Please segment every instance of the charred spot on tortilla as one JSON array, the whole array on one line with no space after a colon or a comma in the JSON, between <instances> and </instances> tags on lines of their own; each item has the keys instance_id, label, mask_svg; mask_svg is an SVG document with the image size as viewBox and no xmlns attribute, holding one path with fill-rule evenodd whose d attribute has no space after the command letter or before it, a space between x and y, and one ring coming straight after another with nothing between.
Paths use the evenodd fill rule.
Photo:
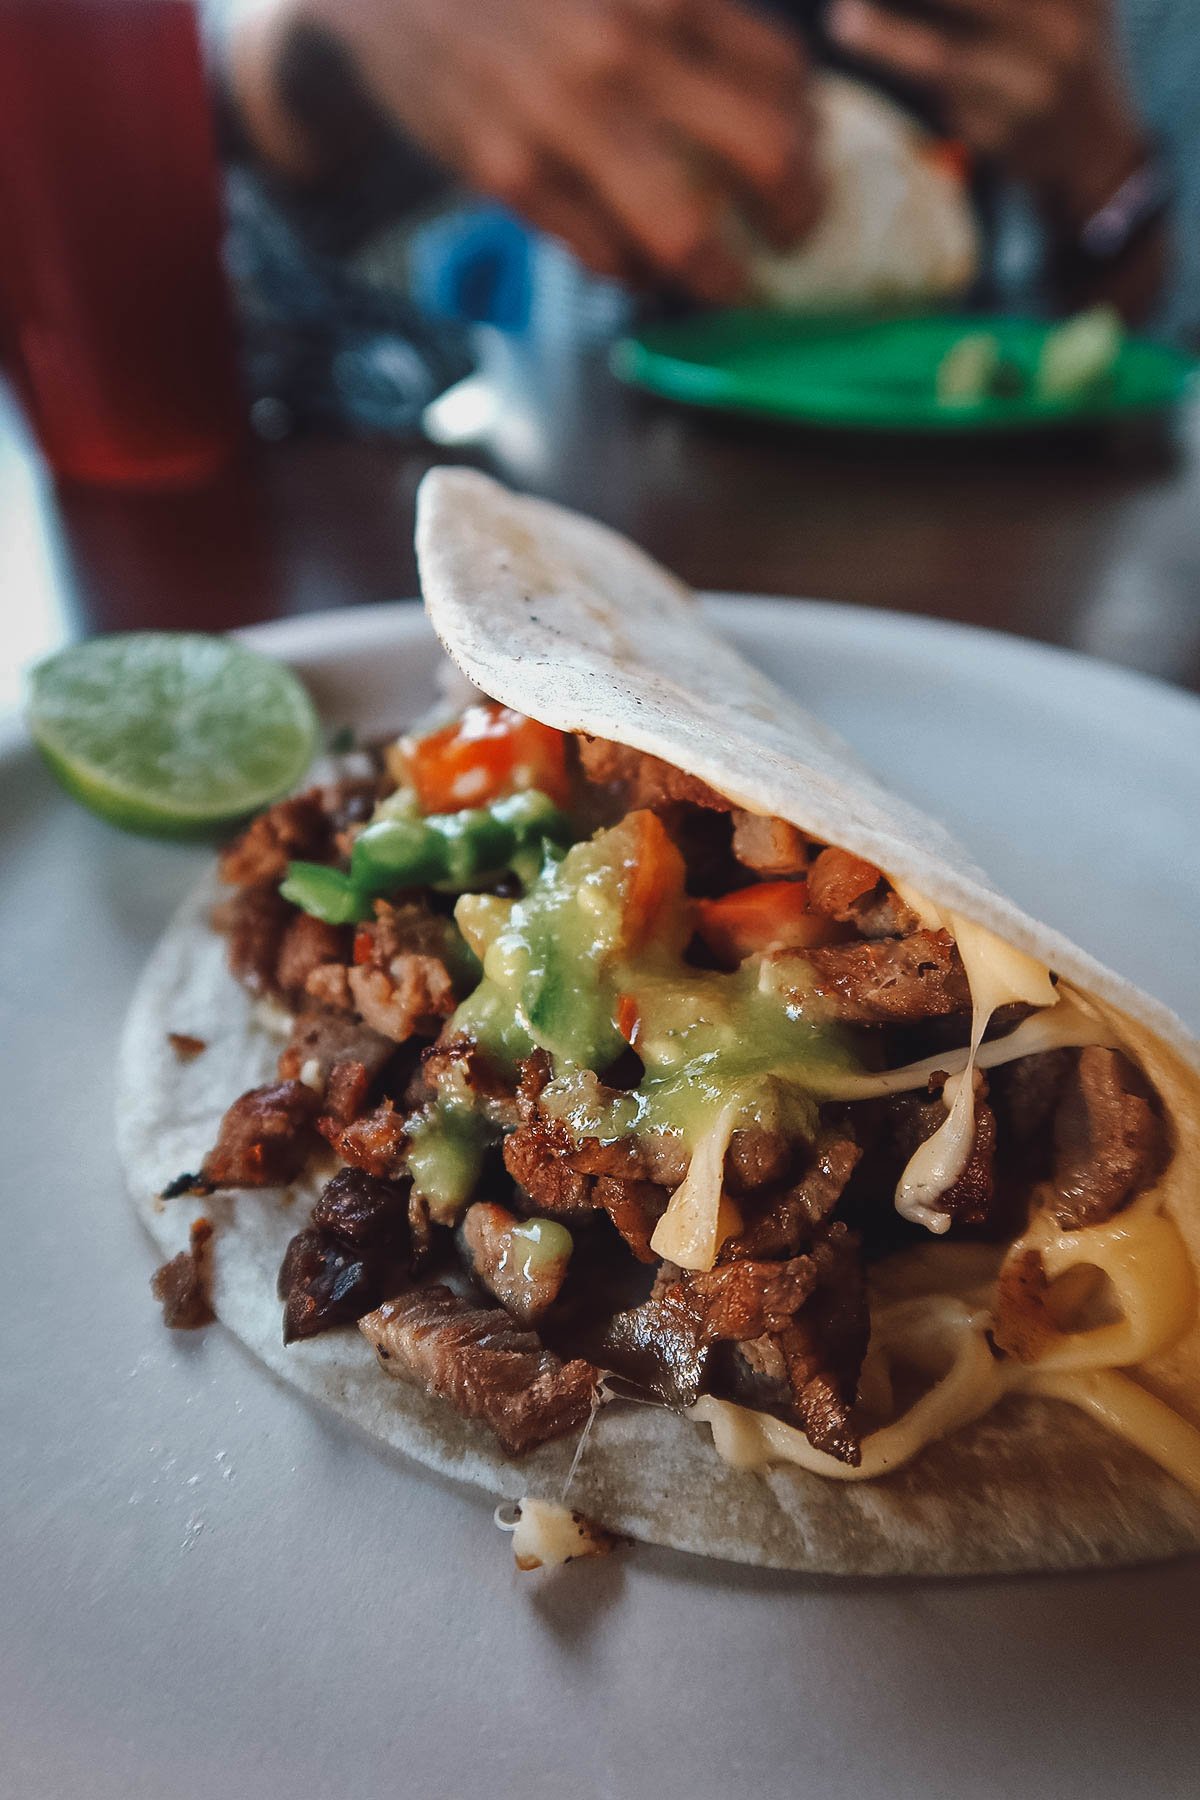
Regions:
<instances>
[{"instance_id":1,"label":"charred spot on tortilla","mask_svg":"<svg viewBox=\"0 0 1200 1800\"><path fill-rule=\"evenodd\" d=\"M184 1062L192 1060L207 1049L207 1040L191 1034L172 1031L167 1034L168 1041L177 1058Z\"/></svg>"},{"instance_id":2,"label":"charred spot on tortilla","mask_svg":"<svg viewBox=\"0 0 1200 1800\"><path fill-rule=\"evenodd\" d=\"M714 638L684 590L603 529L456 471L422 489L418 545L430 616L473 692L386 749L368 796L320 787L268 811L224 855L225 1010L243 1006L256 1056L244 1095L208 1093L210 1061L153 1080L210 1121L201 1179L232 1190L230 1319L272 1365L437 1466L509 1486L513 1458L565 1473L578 1509L608 1526L745 1559L827 1568L998 1568L1113 1559L1200 1541L1200 1442L1194 1400L1200 1090L1192 1047L1168 1015L997 895L937 825L885 793L844 748ZM1099 1519L1083 1471L1125 1456L1122 1512ZM256 1022L262 994L287 1010L281 1044ZM268 1277L247 1301L248 1269L278 1269L283 1331ZM305 1218L281 1224L279 1188L304 1200ZM656 1404L613 1408L592 1428L602 1393ZM718 665L727 706L707 699Z\"/></svg>"},{"instance_id":3,"label":"charred spot on tortilla","mask_svg":"<svg viewBox=\"0 0 1200 1800\"><path fill-rule=\"evenodd\" d=\"M183 1172L165 1185L156 1197L164 1201L184 1195L205 1196L213 1192L213 1188L200 1173Z\"/></svg>"}]
</instances>

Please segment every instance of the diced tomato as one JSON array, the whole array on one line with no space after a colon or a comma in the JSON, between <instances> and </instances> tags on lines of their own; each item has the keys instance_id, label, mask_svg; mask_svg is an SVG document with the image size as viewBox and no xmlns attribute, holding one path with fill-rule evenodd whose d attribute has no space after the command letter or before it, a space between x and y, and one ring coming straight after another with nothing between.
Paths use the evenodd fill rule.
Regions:
<instances>
[{"instance_id":1,"label":"diced tomato","mask_svg":"<svg viewBox=\"0 0 1200 1800\"><path fill-rule=\"evenodd\" d=\"M752 954L774 948L809 948L828 942L838 935L836 925L810 911L806 881L774 881L757 883L716 898L695 902L695 927L708 946L724 961L734 965Z\"/></svg>"},{"instance_id":2,"label":"diced tomato","mask_svg":"<svg viewBox=\"0 0 1200 1800\"><path fill-rule=\"evenodd\" d=\"M353 961L356 966L360 966L370 961L374 951L374 935L371 930L364 928L359 928L355 934L353 946Z\"/></svg>"},{"instance_id":3,"label":"diced tomato","mask_svg":"<svg viewBox=\"0 0 1200 1800\"><path fill-rule=\"evenodd\" d=\"M405 745L406 767L424 813L442 813L483 806L509 792L538 788L562 806L569 798L564 735L511 709L488 702L472 706L454 723Z\"/></svg>"},{"instance_id":4,"label":"diced tomato","mask_svg":"<svg viewBox=\"0 0 1200 1800\"><path fill-rule=\"evenodd\" d=\"M621 1037L632 1047L636 1046L641 1030L641 1018L637 1000L632 994L624 993L618 996L615 1020L616 1029Z\"/></svg>"},{"instance_id":5,"label":"diced tomato","mask_svg":"<svg viewBox=\"0 0 1200 1800\"><path fill-rule=\"evenodd\" d=\"M624 943L627 950L633 950L653 937L672 904L681 897L685 876L684 860L656 814L647 810L638 810L626 816L621 828L627 835L623 884Z\"/></svg>"}]
</instances>

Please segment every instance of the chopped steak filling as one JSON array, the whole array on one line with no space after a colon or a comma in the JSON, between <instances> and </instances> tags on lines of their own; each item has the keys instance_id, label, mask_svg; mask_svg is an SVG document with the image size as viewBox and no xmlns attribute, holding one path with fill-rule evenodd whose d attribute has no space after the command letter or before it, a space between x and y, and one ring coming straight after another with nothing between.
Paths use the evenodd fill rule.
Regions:
<instances>
[{"instance_id":1,"label":"chopped steak filling","mask_svg":"<svg viewBox=\"0 0 1200 1800\"><path fill-rule=\"evenodd\" d=\"M283 1340L285 1344L314 1336L336 1326L353 1323L379 1301L379 1277L369 1258L344 1244L339 1238L314 1227L297 1234L289 1243L278 1277L279 1296L284 1302Z\"/></svg>"},{"instance_id":2,"label":"chopped steak filling","mask_svg":"<svg viewBox=\"0 0 1200 1800\"><path fill-rule=\"evenodd\" d=\"M316 1227L332 1234L347 1244L363 1250L387 1249L398 1254L406 1241L408 1225L408 1185L385 1180L351 1166L339 1170L325 1186L313 1210L313 1222Z\"/></svg>"},{"instance_id":3,"label":"chopped steak filling","mask_svg":"<svg viewBox=\"0 0 1200 1800\"><path fill-rule=\"evenodd\" d=\"M808 876L809 901L814 912L842 923L852 923L865 939L874 939L905 935L915 931L919 923L916 914L888 885L878 868L863 859L837 848L826 848L816 857Z\"/></svg>"},{"instance_id":4,"label":"chopped steak filling","mask_svg":"<svg viewBox=\"0 0 1200 1800\"><path fill-rule=\"evenodd\" d=\"M385 971L369 965L348 970L348 987L357 1010L370 1027L399 1044L416 1034L433 1036L438 1021L449 1016L455 1005L454 985L441 958L413 953L394 955Z\"/></svg>"},{"instance_id":5,"label":"chopped steak filling","mask_svg":"<svg viewBox=\"0 0 1200 1800\"><path fill-rule=\"evenodd\" d=\"M918 1021L970 1011L970 989L958 952L948 932L921 929L904 938L852 942L814 948L801 953L789 950L776 951L769 958L784 990L807 1015L854 1025L883 1025Z\"/></svg>"},{"instance_id":6,"label":"chopped steak filling","mask_svg":"<svg viewBox=\"0 0 1200 1800\"><path fill-rule=\"evenodd\" d=\"M214 1319L210 1296L212 1224L208 1219L196 1219L190 1229L189 1247L160 1267L151 1278L151 1291L162 1307L164 1324L172 1329L187 1330L198 1329Z\"/></svg>"},{"instance_id":7,"label":"chopped steak filling","mask_svg":"<svg viewBox=\"0 0 1200 1800\"><path fill-rule=\"evenodd\" d=\"M348 930L296 912L284 930L278 952L275 969L275 986L292 1003L302 1002L310 975L325 964L344 962L350 951Z\"/></svg>"},{"instance_id":8,"label":"chopped steak filling","mask_svg":"<svg viewBox=\"0 0 1200 1800\"><path fill-rule=\"evenodd\" d=\"M529 1236L522 1237L523 1220L498 1204L480 1201L469 1207L458 1229L458 1241L464 1263L478 1281L521 1324L533 1324L556 1302L567 1272L570 1238L556 1251L538 1251Z\"/></svg>"},{"instance_id":9,"label":"chopped steak filling","mask_svg":"<svg viewBox=\"0 0 1200 1800\"><path fill-rule=\"evenodd\" d=\"M388 785L371 781L317 788L268 809L223 855L220 873L233 890L214 913L234 972L250 991L284 1001L295 1014L275 1085L254 1089L231 1106L199 1175L180 1176L165 1193L287 1184L332 1152L341 1163L288 1248L279 1276L286 1341L358 1324L384 1367L489 1427L512 1455L582 1427L594 1407L601 1368L678 1407L712 1391L799 1425L816 1447L852 1466L861 1459L857 1392L870 1329L865 1268L893 1251L928 1239L893 1203L904 1165L947 1119L942 1073L920 1091L822 1106L805 1087L801 1043L831 1044L869 1071L964 1047L973 997L951 933L925 928L874 863L731 803L700 780L629 748L585 736L541 765L557 806L564 769L572 787L570 831L494 865L513 844L512 811L490 821L487 855L467 854L478 808L453 854L486 869L452 919L454 881L374 896L357 927L326 923L283 900L278 889L291 861L317 861L356 880L355 836ZM1042 1203L1069 1229L1109 1219L1158 1177L1171 1150L1160 1107L1136 1066L1118 1050L1091 1046L1032 1055L975 1076L974 1131L965 1167L935 1202L955 1234L1010 1241ZM1034 1250L1007 1265L997 1294L996 1351L1029 1360L1045 1345L1059 1300ZM441 729L421 777L439 793L512 794L496 739ZM686 1178L729 1225L708 1269L662 1260L652 1242L662 1224L672 1245L671 1199ZM170 1324L190 1324L207 1306L200 1244L154 1278ZM1029 1007L998 1010L990 1030L1007 1031ZM394 783L406 779L408 752L387 759ZM406 793L396 815L423 830ZM512 755L515 786L538 782Z\"/></svg>"},{"instance_id":10,"label":"chopped steak filling","mask_svg":"<svg viewBox=\"0 0 1200 1800\"><path fill-rule=\"evenodd\" d=\"M741 1234L724 1247L723 1255L751 1257L794 1254L812 1239L817 1227L834 1210L863 1153L856 1142L830 1129L822 1132L812 1150L810 1163L797 1182L769 1199L763 1211L751 1214L749 1222Z\"/></svg>"},{"instance_id":11,"label":"chopped steak filling","mask_svg":"<svg viewBox=\"0 0 1200 1800\"><path fill-rule=\"evenodd\" d=\"M982 1072L975 1072L975 1129L969 1156L960 1176L940 1195L936 1210L947 1213L962 1225L981 1225L989 1220L995 1189L996 1120L987 1100L988 1084ZM940 1095L933 1098L916 1094L896 1096L889 1102L889 1124L892 1143L902 1164L906 1164L917 1149L945 1123L948 1108Z\"/></svg>"},{"instance_id":12,"label":"chopped steak filling","mask_svg":"<svg viewBox=\"0 0 1200 1800\"><path fill-rule=\"evenodd\" d=\"M542 1346L534 1332L520 1327L502 1307L475 1307L438 1283L391 1299L359 1321L359 1328L389 1374L416 1382L455 1407L465 1417L486 1422L509 1454L519 1457L543 1442L578 1430L588 1418L596 1397L598 1370L581 1359L565 1362Z\"/></svg>"},{"instance_id":13,"label":"chopped steak filling","mask_svg":"<svg viewBox=\"0 0 1200 1800\"><path fill-rule=\"evenodd\" d=\"M1054 1120L1054 1216L1069 1229L1102 1222L1124 1207L1158 1175L1165 1160L1167 1132L1136 1069L1120 1051L1099 1046L1087 1046L1080 1052L1074 1071L1068 1076Z\"/></svg>"},{"instance_id":14,"label":"chopped steak filling","mask_svg":"<svg viewBox=\"0 0 1200 1800\"><path fill-rule=\"evenodd\" d=\"M349 1064L361 1067L365 1072L368 1083L374 1082L395 1054L396 1044L363 1022L323 1007L309 1005L295 1017L287 1045L280 1058L278 1072L282 1080L303 1080L319 1094L324 1092L339 1067Z\"/></svg>"},{"instance_id":15,"label":"chopped steak filling","mask_svg":"<svg viewBox=\"0 0 1200 1800\"><path fill-rule=\"evenodd\" d=\"M345 1125L327 1113L317 1121L321 1133L337 1153L349 1164L381 1179L396 1179L405 1173L405 1154L410 1140L403 1115L397 1112L393 1101L385 1098L371 1111Z\"/></svg>"},{"instance_id":16,"label":"chopped steak filling","mask_svg":"<svg viewBox=\"0 0 1200 1800\"><path fill-rule=\"evenodd\" d=\"M598 786L619 788L625 805L630 811L641 808L658 809L680 802L720 812L733 812L732 804L704 782L647 754L604 740L581 736L578 741L581 764L589 780Z\"/></svg>"},{"instance_id":17,"label":"chopped steak filling","mask_svg":"<svg viewBox=\"0 0 1200 1800\"><path fill-rule=\"evenodd\" d=\"M213 909L213 924L226 936L228 964L234 977L253 994L278 994L277 970L281 946L291 918L297 916L279 894L274 883L243 886Z\"/></svg>"},{"instance_id":18,"label":"chopped steak filling","mask_svg":"<svg viewBox=\"0 0 1200 1800\"><path fill-rule=\"evenodd\" d=\"M227 1111L221 1123L217 1144L204 1160L200 1176L212 1187L261 1187L283 1185L295 1179L305 1167L314 1144L311 1128L318 1108L317 1094L297 1080L286 1080L278 1084L254 1089L240 1097Z\"/></svg>"},{"instance_id":19,"label":"chopped steak filling","mask_svg":"<svg viewBox=\"0 0 1200 1800\"><path fill-rule=\"evenodd\" d=\"M809 867L810 855L808 841L796 828L779 819L735 810L733 814L732 852L735 858L745 867L765 876L787 876L802 873ZM814 910L822 910L813 899Z\"/></svg>"}]
</instances>

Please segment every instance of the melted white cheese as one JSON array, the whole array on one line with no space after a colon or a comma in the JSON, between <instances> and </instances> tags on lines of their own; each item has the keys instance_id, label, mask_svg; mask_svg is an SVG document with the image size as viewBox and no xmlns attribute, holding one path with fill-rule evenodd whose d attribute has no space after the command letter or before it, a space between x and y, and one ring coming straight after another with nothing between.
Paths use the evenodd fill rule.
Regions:
<instances>
[{"instance_id":1,"label":"melted white cheese","mask_svg":"<svg viewBox=\"0 0 1200 1800\"><path fill-rule=\"evenodd\" d=\"M975 1068L988 1069L1055 1048L1118 1043L1117 1035L1062 982L1057 991L1061 997L1055 1007L1029 1017L1007 1035L982 1043L973 1059ZM853 1101L927 1088L930 1077L936 1073L960 1074L967 1068L968 1048L943 1052L893 1070L857 1075L827 1075L818 1068L812 1077L812 1092L821 1100Z\"/></svg>"},{"instance_id":2,"label":"melted white cheese","mask_svg":"<svg viewBox=\"0 0 1200 1800\"><path fill-rule=\"evenodd\" d=\"M512 1527L502 1524L502 1529L512 1529L514 1559L518 1568L524 1571L558 1566L582 1557L603 1554L613 1548L614 1538L580 1514L560 1504L526 1496L518 1504L516 1521Z\"/></svg>"},{"instance_id":3,"label":"melted white cheese","mask_svg":"<svg viewBox=\"0 0 1200 1800\"><path fill-rule=\"evenodd\" d=\"M1055 1006L1059 997L1046 966L1013 947L987 928L952 913L944 915L930 901L902 883L893 882L897 892L930 929L948 929L955 940L972 997L972 1023L970 1043L963 1072L946 1086L943 1097L949 1102L946 1121L917 1148L901 1176L894 1200L899 1215L940 1235L948 1229L951 1216L936 1204L965 1170L974 1138L974 1073L985 1030L993 1013L1004 1004L1025 1003L1043 1009Z\"/></svg>"},{"instance_id":4,"label":"melted white cheese","mask_svg":"<svg viewBox=\"0 0 1200 1800\"><path fill-rule=\"evenodd\" d=\"M1060 1230L1047 1213L1039 1216L1009 1254L1013 1259L1030 1249L1038 1249L1047 1280L1052 1283L1074 1268L1095 1268L1108 1278L1119 1317L1116 1322L1084 1330L1057 1332L1038 1356L1037 1369L1059 1371L1130 1366L1140 1362L1181 1335L1197 1308L1195 1275L1180 1234L1172 1220L1152 1207L1140 1206L1121 1213L1106 1223L1073 1231Z\"/></svg>"},{"instance_id":5,"label":"melted white cheese","mask_svg":"<svg viewBox=\"0 0 1200 1800\"><path fill-rule=\"evenodd\" d=\"M1010 1253L1037 1246L1051 1280L1077 1266L1099 1267L1110 1279L1123 1316L1115 1324L1058 1333L1035 1364L996 1358L989 1347L992 1305L982 1303L979 1257L951 1258L949 1276L961 1284L961 1296L945 1291L875 1305L870 1357L884 1365L874 1371L876 1391L886 1392L891 1361L917 1367L933 1377L931 1385L905 1413L863 1438L861 1465L851 1468L815 1449L801 1431L765 1414L706 1396L688 1414L711 1427L716 1451L734 1466L759 1469L785 1461L841 1482L870 1479L906 1464L929 1443L987 1413L1005 1393L1024 1392L1064 1401L1090 1412L1200 1496L1200 1430L1115 1366L1141 1361L1173 1343L1195 1315L1195 1277L1178 1227L1146 1195L1144 1203L1104 1225L1064 1233L1044 1218ZM907 1284L901 1266L917 1257L945 1259L946 1251L930 1249L896 1259L899 1280L879 1284L900 1293Z\"/></svg>"},{"instance_id":6,"label":"melted white cheese","mask_svg":"<svg viewBox=\"0 0 1200 1800\"><path fill-rule=\"evenodd\" d=\"M944 1372L904 1415L863 1438L861 1464L852 1467L816 1449L802 1431L768 1415L705 1395L689 1411L687 1416L710 1425L717 1454L736 1467L758 1469L779 1462L789 1462L831 1479L851 1482L875 1478L908 1463L924 1446L988 1412L1005 1390L1000 1364L993 1358L984 1334L989 1318L950 1296L902 1304L873 1321L873 1334L915 1363L936 1356Z\"/></svg>"},{"instance_id":7,"label":"melted white cheese","mask_svg":"<svg viewBox=\"0 0 1200 1800\"><path fill-rule=\"evenodd\" d=\"M721 1107L711 1126L694 1147L686 1177L676 1189L651 1238L651 1247L659 1257L696 1272L710 1270L723 1243L741 1229L741 1219L734 1204L722 1191L725 1156L743 1104L741 1096L734 1096Z\"/></svg>"}]
</instances>

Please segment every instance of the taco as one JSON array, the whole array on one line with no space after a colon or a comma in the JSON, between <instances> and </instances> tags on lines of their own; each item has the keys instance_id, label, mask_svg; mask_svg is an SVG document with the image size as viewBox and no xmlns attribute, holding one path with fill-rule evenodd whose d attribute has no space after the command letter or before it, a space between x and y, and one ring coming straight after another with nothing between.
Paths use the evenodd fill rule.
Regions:
<instances>
[{"instance_id":1,"label":"taco","mask_svg":"<svg viewBox=\"0 0 1200 1800\"><path fill-rule=\"evenodd\" d=\"M215 1312L279 1374L427 1465L510 1497L561 1492L604 1528L698 1552L787 1568L866 1573L997 1571L1136 1561L1200 1545L1200 1413L1195 1268L1200 1249L1200 1049L1172 1014L1006 900L937 823L887 792L840 741L716 637L687 589L603 527L468 472L437 470L420 490L417 551L429 620L475 695L414 728L355 773L280 803L253 823L167 933L139 987L122 1046L120 1136L134 1194L159 1243L177 1251L198 1216L214 1228L203 1244ZM166 1041L181 1020L207 1048L181 1057ZM197 1275L193 1248L172 1264L184 1286Z\"/></svg>"},{"instance_id":2,"label":"taco","mask_svg":"<svg viewBox=\"0 0 1200 1800\"><path fill-rule=\"evenodd\" d=\"M961 296L977 275L980 261L979 234L960 163L962 151L930 136L916 120L888 97L841 74L822 72L813 82L817 157L823 184L823 206L814 226L794 250L772 250L746 226L730 228L736 242L748 251L748 272L754 298L785 313L903 305Z\"/></svg>"}]
</instances>

